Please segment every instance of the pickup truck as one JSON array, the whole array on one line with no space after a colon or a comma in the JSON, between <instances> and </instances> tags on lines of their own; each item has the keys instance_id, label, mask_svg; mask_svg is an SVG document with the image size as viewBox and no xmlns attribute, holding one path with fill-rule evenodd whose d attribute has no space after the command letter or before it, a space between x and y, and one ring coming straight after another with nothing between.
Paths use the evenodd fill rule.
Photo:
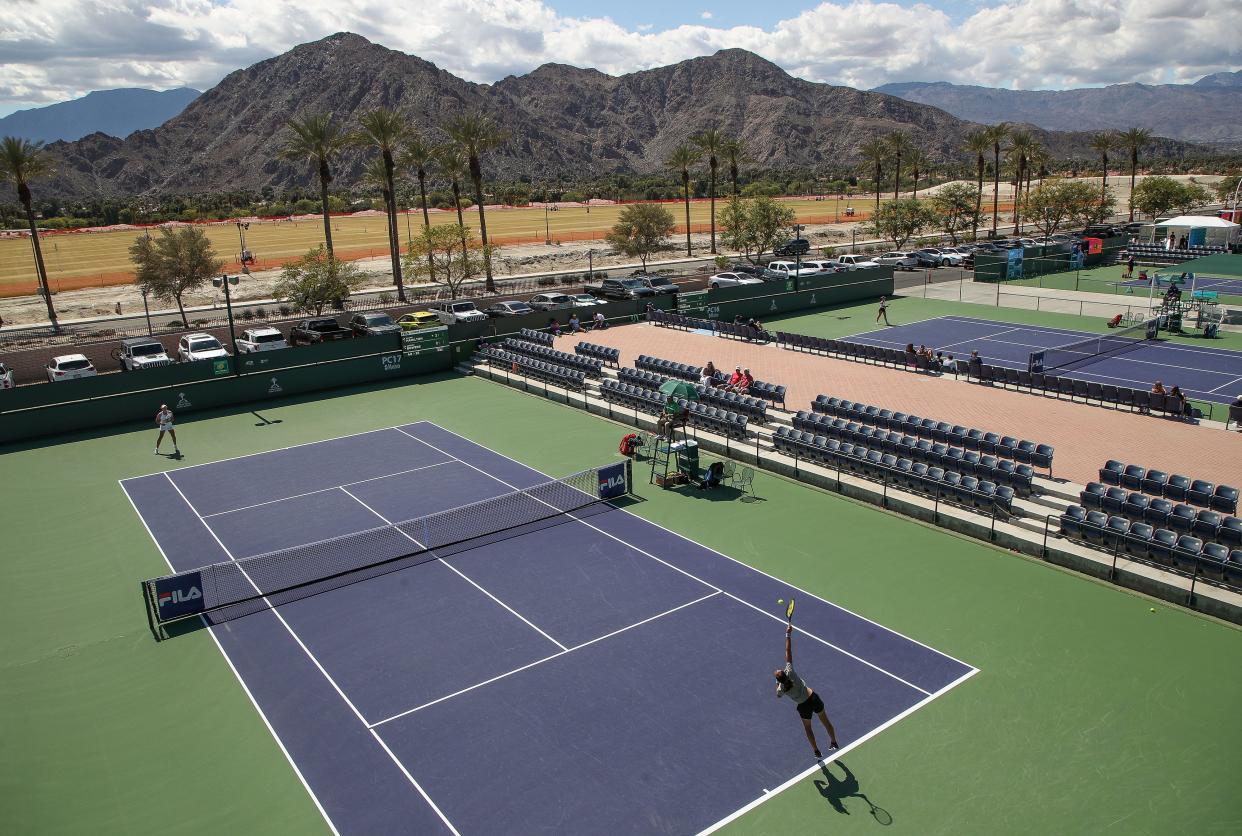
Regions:
<instances>
[{"instance_id":1,"label":"pickup truck","mask_svg":"<svg viewBox=\"0 0 1242 836\"><path fill-rule=\"evenodd\" d=\"M864 255L852 255L849 254L837 256L837 264L843 269L850 271L881 266L875 261Z\"/></svg>"},{"instance_id":2,"label":"pickup truck","mask_svg":"<svg viewBox=\"0 0 1242 836\"><path fill-rule=\"evenodd\" d=\"M236 340L237 349L239 354L246 353L253 353L288 348L289 345L279 330L271 327L257 327L244 330L241 337Z\"/></svg>"},{"instance_id":3,"label":"pickup truck","mask_svg":"<svg viewBox=\"0 0 1242 836\"><path fill-rule=\"evenodd\" d=\"M327 317L300 320L289 332L289 345L308 344L314 344L329 341L347 339L352 337L352 331L339 325L335 318Z\"/></svg>"},{"instance_id":4,"label":"pickup truck","mask_svg":"<svg viewBox=\"0 0 1242 836\"><path fill-rule=\"evenodd\" d=\"M653 275L644 275L637 278L653 291L658 294L675 295L681 291L681 287L665 276Z\"/></svg>"},{"instance_id":5,"label":"pickup truck","mask_svg":"<svg viewBox=\"0 0 1242 836\"><path fill-rule=\"evenodd\" d=\"M605 279L600 285L587 285L583 291L599 298L621 299L625 300L639 298L646 298L654 296L655 292L640 279L633 278L625 279Z\"/></svg>"}]
</instances>

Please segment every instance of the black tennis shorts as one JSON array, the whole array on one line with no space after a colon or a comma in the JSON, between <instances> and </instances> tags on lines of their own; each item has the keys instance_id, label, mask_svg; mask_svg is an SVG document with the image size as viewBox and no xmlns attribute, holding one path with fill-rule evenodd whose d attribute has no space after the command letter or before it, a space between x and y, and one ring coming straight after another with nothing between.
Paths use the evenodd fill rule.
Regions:
<instances>
[{"instance_id":1,"label":"black tennis shorts","mask_svg":"<svg viewBox=\"0 0 1242 836\"><path fill-rule=\"evenodd\" d=\"M818 693L813 693L808 699L797 705L797 710L800 716L805 720L811 720L814 714L825 710L824 704Z\"/></svg>"}]
</instances>

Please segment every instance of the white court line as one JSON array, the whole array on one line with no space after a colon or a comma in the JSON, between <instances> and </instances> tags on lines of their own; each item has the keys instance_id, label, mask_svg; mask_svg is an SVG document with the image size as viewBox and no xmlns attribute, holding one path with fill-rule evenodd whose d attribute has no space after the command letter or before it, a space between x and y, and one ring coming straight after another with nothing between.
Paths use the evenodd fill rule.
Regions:
<instances>
[{"instance_id":1,"label":"white court line","mask_svg":"<svg viewBox=\"0 0 1242 836\"><path fill-rule=\"evenodd\" d=\"M708 588L716 590L739 603L779 622L785 622L783 618L768 612L735 595L716 586L662 559L651 553L576 516L572 512L565 515L585 526L702 584ZM924 689L877 665L799 627L794 627L796 631L857 661L923 694L930 693ZM504 480L477 467L469 462L462 463L514 490L521 490ZM447 455L449 454L429 442L423 442ZM548 503L538 500L549 507L555 507Z\"/></svg>"},{"instance_id":2,"label":"white court line","mask_svg":"<svg viewBox=\"0 0 1242 836\"><path fill-rule=\"evenodd\" d=\"M374 728L368 728L371 734L418 792L454 836L461 836L458 831L404 765L396 756Z\"/></svg>"},{"instance_id":3,"label":"white court line","mask_svg":"<svg viewBox=\"0 0 1242 836\"><path fill-rule=\"evenodd\" d=\"M546 632L454 566L445 558L437 556L440 562L469 583L497 604L564 651L568 649L565 645L555 639ZM349 491L344 487L338 488L357 502L390 527L393 523ZM393 526L395 530L418 547L434 554L434 550L429 549L413 537L400 528Z\"/></svg>"},{"instance_id":4,"label":"white court line","mask_svg":"<svg viewBox=\"0 0 1242 836\"><path fill-rule=\"evenodd\" d=\"M365 718L288 623L280 612L271 603L265 595L261 597L273 615L285 628L289 634L353 713L364 727L371 728ZM164 476L232 562L238 565L240 571L256 592L262 593L260 589L233 555L185 496L169 474L165 471ZM420 795L430 802L428 796L383 742L379 741L392 760L411 782ZM429 804L445 825L456 834L458 832L435 804Z\"/></svg>"},{"instance_id":5,"label":"white court line","mask_svg":"<svg viewBox=\"0 0 1242 836\"><path fill-rule=\"evenodd\" d=\"M546 662L597 643L713 597L722 593L717 590L648 618L535 661L415 707L378 721L371 726L373 728L404 717L439 703L537 666Z\"/></svg>"},{"instance_id":6,"label":"white court line","mask_svg":"<svg viewBox=\"0 0 1242 836\"><path fill-rule=\"evenodd\" d=\"M293 758L216 635L210 628L204 617L200 615L199 620L216 645L225 661L276 743L333 834L339 835L339 831L304 776ZM146 531L167 565L170 572L176 571L124 484L122 479L118 483Z\"/></svg>"},{"instance_id":7,"label":"white court line","mask_svg":"<svg viewBox=\"0 0 1242 836\"><path fill-rule=\"evenodd\" d=\"M1213 394L1224 388L1235 385L1235 384L1242 383L1242 377L1238 377L1209 391L1209 394Z\"/></svg>"},{"instance_id":8,"label":"white court line","mask_svg":"<svg viewBox=\"0 0 1242 836\"><path fill-rule=\"evenodd\" d=\"M835 752L828 758L822 759L822 763L829 763L839 758L926 705L979 672L978 668L973 668L966 673L879 726ZM773 790L766 792L751 802L701 831L698 836L706 836L718 830L784 791L814 774L822 772L818 763L791 778Z\"/></svg>"},{"instance_id":9,"label":"white court line","mask_svg":"<svg viewBox=\"0 0 1242 836\"><path fill-rule=\"evenodd\" d=\"M977 672L977 668L937 649L925 644L809 591L793 585L784 580L733 557L696 541L676 531L625 510L612 506L617 510L642 522L660 529L697 547L702 548L743 567L785 585L796 592L819 601L835 609L872 625L904 640L924 648L940 656ZM512 457L473 441L451 430L432 424L439 429L542 476L539 472ZM698 578L695 578L709 587L716 588ZM416 422L425 425L431 422ZM398 431L405 431L399 426Z\"/></svg>"},{"instance_id":10,"label":"white court line","mask_svg":"<svg viewBox=\"0 0 1242 836\"><path fill-rule=\"evenodd\" d=\"M976 337L950 344L937 346L935 350L946 350L972 342L983 340L992 340L1003 335L1026 329L1016 328L1009 328L1005 330ZM1004 340L997 341L1007 344L1013 344L1008 341Z\"/></svg>"},{"instance_id":11,"label":"white court line","mask_svg":"<svg viewBox=\"0 0 1242 836\"><path fill-rule=\"evenodd\" d=\"M213 513L202 515L202 519L206 519L261 507L291 500L328 492L342 488L390 478L444 465L457 463L455 459L445 461L355 481L298 494Z\"/></svg>"}]
</instances>

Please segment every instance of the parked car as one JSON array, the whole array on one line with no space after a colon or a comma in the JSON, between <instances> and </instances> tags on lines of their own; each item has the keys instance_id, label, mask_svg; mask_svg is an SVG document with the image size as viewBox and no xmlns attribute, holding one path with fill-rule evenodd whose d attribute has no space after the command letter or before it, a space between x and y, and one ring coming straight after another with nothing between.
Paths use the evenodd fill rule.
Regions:
<instances>
[{"instance_id":1,"label":"parked car","mask_svg":"<svg viewBox=\"0 0 1242 836\"><path fill-rule=\"evenodd\" d=\"M962 255L954 251L946 249L928 247L919 249L917 252L925 256L921 261L929 266L935 267L950 266L960 266L965 258Z\"/></svg>"},{"instance_id":2,"label":"parked car","mask_svg":"<svg viewBox=\"0 0 1242 836\"><path fill-rule=\"evenodd\" d=\"M785 279L797 277L814 275L821 272L819 266L809 267L804 262L802 267L795 261L771 261L767 266L764 277L776 279Z\"/></svg>"},{"instance_id":3,"label":"parked car","mask_svg":"<svg viewBox=\"0 0 1242 836\"><path fill-rule=\"evenodd\" d=\"M1124 228L1119 227L1107 224L1094 224L1086 227L1081 234L1085 237L1095 237L1100 238L1115 237L1125 233Z\"/></svg>"},{"instance_id":4,"label":"parked car","mask_svg":"<svg viewBox=\"0 0 1242 836\"><path fill-rule=\"evenodd\" d=\"M727 287L756 284L764 284L763 280L755 276L736 272L723 272L712 276L708 279L709 288L716 289L723 287Z\"/></svg>"},{"instance_id":5,"label":"parked car","mask_svg":"<svg viewBox=\"0 0 1242 836\"><path fill-rule=\"evenodd\" d=\"M179 362L190 362L219 359L230 356L227 351L215 337L206 333L192 333L182 337L179 341Z\"/></svg>"},{"instance_id":6,"label":"parked car","mask_svg":"<svg viewBox=\"0 0 1242 836\"><path fill-rule=\"evenodd\" d=\"M838 266L846 270L851 271L876 267L880 266L878 263L867 256L858 254L848 254L838 256L836 260Z\"/></svg>"},{"instance_id":7,"label":"parked car","mask_svg":"<svg viewBox=\"0 0 1242 836\"><path fill-rule=\"evenodd\" d=\"M595 297L584 293L582 294L571 294L575 307L591 307L606 304L604 300Z\"/></svg>"},{"instance_id":8,"label":"parked car","mask_svg":"<svg viewBox=\"0 0 1242 836\"><path fill-rule=\"evenodd\" d=\"M584 287L584 291L598 298L627 300L631 299L652 297L656 293L646 284L637 278L627 278L625 279L605 279L598 285L589 285Z\"/></svg>"},{"instance_id":9,"label":"parked car","mask_svg":"<svg viewBox=\"0 0 1242 836\"><path fill-rule=\"evenodd\" d=\"M536 295L529 300L528 304L534 311L547 311L568 309L575 307L574 299L567 294L559 292L544 292Z\"/></svg>"},{"instance_id":10,"label":"parked car","mask_svg":"<svg viewBox=\"0 0 1242 836\"><path fill-rule=\"evenodd\" d=\"M762 267L747 263L732 263L728 269L729 272L738 273L749 275L762 279L764 271Z\"/></svg>"},{"instance_id":11,"label":"parked car","mask_svg":"<svg viewBox=\"0 0 1242 836\"><path fill-rule=\"evenodd\" d=\"M237 350L239 354L257 353L288 348L289 346L283 335L277 328L267 326L245 329L236 341Z\"/></svg>"},{"instance_id":12,"label":"parked car","mask_svg":"<svg viewBox=\"0 0 1242 836\"><path fill-rule=\"evenodd\" d=\"M50 382L60 382L66 380L95 376L97 372L90 360L82 354L71 354L53 357L46 367L46 372Z\"/></svg>"},{"instance_id":13,"label":"parked car","mask_svg":"<svg viewBox=\"0 0 1242 836\"><path fill-rule=\"evenodd\" d=\"M301 320L290 329L288 341L290 345L313 344L351 338L353 333L350 329L341 327L334 317L317 317Z\"/></svg>"},{"instance_id":14,"label":"parked car","mask_svg":"<svg viewBox=\"0 0 1242 836\"><path fill-rule=\"evenodd\" d=\"M675 295L681 291L681 287L665 276L653 275L639 276L639 280L644 282L647 286L657 294L670 295Z\"/></svg>"},{"instance_id":15,"label":"parked car","mask_svg":"<svg viewBox=\"0 0 1242 836\"><path fill-rule=\"evenodd\" d=\"M483 311L490 317L495 318L524 315L534 312L534 309L526 303L521 301L507 301L493 304Z\"/></svg>"},{"instance_id":16,"label":"parked car","mask_svg":"<svg viewBox=\"0 0 1242 836\"><path fill-rule=\"evenodd\" d=\"M436 315L442 324L450 325L462 322L478 322L487 320L487 315L476 307L473 302L464 300L453 300L431 304L428 309Z\"/></svg>"},{"instance_id":17,"label":"parked car","mask_svg":"<svg viewBox=\"0 0 1242 836\"><path fill-rule=\"evenodd\" d=\"M1125 225L1124 232L1128 235L1136 235L1140 233L1147 224L1143 222L1130 222Z\"/></svg>"},{"instance_id":18,"label":"parked car","mask_svg":"<svg viewBox=\"0 0 1242 836\"><path fill-rule=\"evenodd\" d=\"M394 322L388 314L381 312L356 313L349 319L349 327L356 336L372 336L399 333L402 328Z\"/></svg>"},{"instance_id":19,"label":"parked car","mask_svg":"<svg viewBox=\"0 0 1242 836\"><path fill-rule=\"evenodd\" d=\"M430 311L417 311L401 316L397 321L398 326L404 330L416 330L441 326L442 324L438 316L434 313Z\"/></svg>"},{"instance_id":20,"label":"parked car","mask_svg":"<svg viewBox=\"0 0 1242 836\"><path fill-rule=\"evenodd\" d=\"M118 357L122 371L130 371L170 365L174 362L168 355L162 343L152 337L133 337L123 339L120 347L114 356Z\"/></svg>"},{"instance_id":21,"label":"parked car","mask_svg":"<svg viewBox=\"0 0 1242 836\"><path fill-rule=\"evenodd\" d=\"M13 371L5 363L0 363L0 389L11 389L16 387L15 380Z\"/></svg>"},{"instance_id":22,"label":"parked car","mask_svg":"<svg viewBox=\"0 0 1242 836\"><path fill-rule=\"evenodd\" d=\"M874 259L878 264L892 266L896 269L902 269L911 270L915 269L919 266L919 262L916 256L912 252L898 251L892 251L879 256Z\"/></svg>"},{"instance_id":23,"label":"parked car","mask_svg":"<svg viewBox=\"0 0 1242 836\"><path fill-rule=\"evenodd\" d=\"M808 239L796 238L787 241L778 246L774 250L774 255L781 257L793 257L806 254L810 250L810 245Z\"/></svg>"},{"instance_id":24,"label":"parked car","mask_svg":"<svg viewBox=\"0 0 1242 836\"><path fill-rule=\"evenodd\" d=\"M828 273L843 272L835 261L827 260L803 260L801 263L803 267L813 269L820 273Z\"/></svg>"}]
</instances>

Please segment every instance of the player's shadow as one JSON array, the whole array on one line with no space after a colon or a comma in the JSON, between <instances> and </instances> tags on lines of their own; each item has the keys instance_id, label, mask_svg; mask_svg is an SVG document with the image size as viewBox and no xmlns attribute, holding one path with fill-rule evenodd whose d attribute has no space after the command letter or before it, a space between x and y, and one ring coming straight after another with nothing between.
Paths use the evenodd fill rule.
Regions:
<instances>
[{"instance_id":1,"label":"player's shadow","mask_svg":"<svg viewBox=\"0 0 1242 836\"><path fill-rule=\"evenodd\" d=\"M892 824L892 818L888 811L875 805L861 790L857 779L842 760L838 759L832 762L821 763L821 773L823 777L813 780L816 788L833 809L840 814L847 815L851 814L844 803L847 798L859 798L868 805L868 810L878 823L886 826ZM834 765L839 767L845 776L839 779L830 768Z\"/></svg>"}]
</instances>

